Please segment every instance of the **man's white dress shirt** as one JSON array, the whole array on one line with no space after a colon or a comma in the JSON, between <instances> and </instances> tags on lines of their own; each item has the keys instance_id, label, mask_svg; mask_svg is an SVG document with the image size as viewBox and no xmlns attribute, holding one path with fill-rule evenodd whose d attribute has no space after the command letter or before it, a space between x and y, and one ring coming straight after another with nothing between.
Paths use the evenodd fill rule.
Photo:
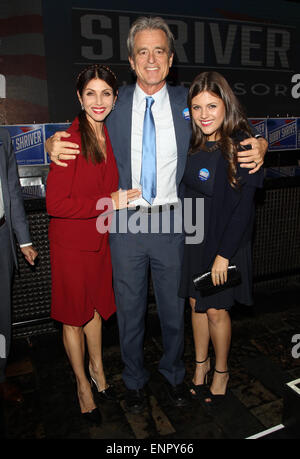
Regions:
<instances>
[{"instance_id":1,"label":"man's white dress shirt","mask_svg":"<svg viewBox=\"0 0 300 459\"><path fill-rule=\"evenodd\" d=\"M176 182L177 162L177 148L174 125L168 91L165 84L158 92L152 95L154 102L152 106L152 112L155 124L156 134L157 174L157 195L153 202L152 206L178 202ZM141 189L140 181L142 160L142 150L143 128L147 94L136 83L133 99L132 121L131 146L132 188L137 188ZM149 203L142 198L131 202L131 205L149 206Z\"/></svg>"}]
</instances>

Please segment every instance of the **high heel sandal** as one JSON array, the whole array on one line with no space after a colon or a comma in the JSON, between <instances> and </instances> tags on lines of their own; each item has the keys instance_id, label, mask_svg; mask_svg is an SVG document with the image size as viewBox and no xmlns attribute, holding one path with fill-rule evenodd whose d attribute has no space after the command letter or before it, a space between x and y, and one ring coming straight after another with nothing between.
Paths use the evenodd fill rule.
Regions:
<instances>
[{"instance_id":1,"label":"high heel sandal","mask_svg":"<svg viewBox=\"0 0 300 459\"><path fill-rule=\"evenodd\" d=\"M208 389L207 394L207 395L204 400L206 406L218 406L225 401L225 400L228 395L228 380L227 382L226 389L224 394L213 394L210 389ZM229 370L224 371L220 371L216 369L213 371L219 374L224 374L229 373ZM210 401L206 400L209 399L210 399Z\"/></svg>"},{"instance_id":2,"label":"high heel sandal","mask_svg":"<svg viewBox=\"0 0 300 459\"><path fill-rule=\"evenodd\" d=\"M210 372L210 368L206 373L204 377L204 382L205 383L196 385L191 380L190 386L190 393L192 398L196 399L203 398L203 396L208 395L209 391L208 386L207 388L208 374ZM195 361L196 364L202 364L206 362L209 358L209 355L205 360L201 361ZM193 394L191 391L192 389L195 393Z\"/></svg>"},{"instance_id":3,"label":"high heel sandal","mask_svg":"<svg viewBox=\"0 0 300 459\"><path fill-rule=\"evenodd\" d=\"M117 397L115 392L112 386L110 385L105 389L101 391L100 392L99 387L97 382L90 374L90 381L92 388L94 383L96 390L97 388L97 394L100 399L104 401L117 401Z\"/></svg>"}]
</instances>

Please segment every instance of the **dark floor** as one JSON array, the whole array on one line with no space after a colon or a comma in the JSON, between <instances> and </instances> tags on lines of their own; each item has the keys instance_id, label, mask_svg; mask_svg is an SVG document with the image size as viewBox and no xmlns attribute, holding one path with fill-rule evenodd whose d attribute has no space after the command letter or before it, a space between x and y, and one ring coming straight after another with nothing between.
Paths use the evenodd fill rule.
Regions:
<instances>
[{"instance_id":1,"label":"dark floor","mask_svg":"<svg viewBox=\"0 0 300 459\"><path fill-rule=\"evenodd\" d=\"M276 426L280 430L262 438L300 438L299 414L300 410L300 396L289 389L286 383L300 378L300 340L300 289L290 289L286 292L278 292L274 295L256 294L254 308L236 307L232 310L233 336L230 358L230 396L221 408L208 411L198 402L193 402L187 407L181 409L170 406L165 395L161 378L156 369L161 353L161 342L158 322L154 307L150 307L145 344L145 362L152 375L148 386L149 404L142 415L128 414L124 408L124 388L121 376L122 368L115 319L111 319L104 329L104 361L107 378L119 392L119 403L103 402L99 404L104 421L102 427L88 426L80 417L73 376L64 351L59 328L57 332L29 338L15 339L8 371L9 380L21 386L25 400L23 406L17 407L8 404L3 407L4 436L8 439L106 439L108 444L116 447L121 439L127 439L127 444L136 439L146 439L158 442L179 440L215 439L246 438ZM190 319L190 310L186 308L186 344L185 348L186 380L187 385L192 378L194 357Z\"/></svg>"}]
</instances>

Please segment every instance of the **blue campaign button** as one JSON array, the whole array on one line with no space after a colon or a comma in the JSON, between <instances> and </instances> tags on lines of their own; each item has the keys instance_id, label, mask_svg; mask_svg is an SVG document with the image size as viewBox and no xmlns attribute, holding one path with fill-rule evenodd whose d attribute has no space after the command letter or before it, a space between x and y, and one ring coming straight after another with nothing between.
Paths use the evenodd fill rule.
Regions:
<instances>
[{"instance_id":1,"label":"blue campaign button","mask_svg":"<svg viewBox=\"0 0 300 459\"><path fill-rule=\"evenodd\" d=\"M185 119L186 120L190 120L190 117L189 110L190 109L186 108L182 111L183 116Z\"/></svg>"},{"instance_id":2,"label":"blue campaign button","mask_svg":"<svg viewBox=\"0 0 300 459\"><path fill-rule=\"evenodd\" d=\"M209 179L210 175L210 173L208 169L204 168L203 167L200 171L199 169L198 177L201 181L205 181Z\"/></svg>"}]
</instances>

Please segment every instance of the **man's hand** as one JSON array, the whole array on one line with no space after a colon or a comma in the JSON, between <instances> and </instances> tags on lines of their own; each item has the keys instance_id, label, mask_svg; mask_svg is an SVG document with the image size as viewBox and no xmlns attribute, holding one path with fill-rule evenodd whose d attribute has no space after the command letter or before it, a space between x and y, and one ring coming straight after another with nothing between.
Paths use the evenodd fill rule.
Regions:
<instances>
[{"instance_id":1,"label":"man's hand","mask_svg":"<svg viewBox=\"0 0 300 459\"><path fill-rule=\"evenodd\" d=\"M79 154L80 150L78 145L74 143L66 141L61 141L61 137L70 137L70 134L64 131L60 131L55 133L55 134L46 140L45 146L46 150L49 154L51 161L60 166L67 167L67 163L61 162L62 159L66 160L75 159L77 154Z\"/></svg>"},{"instance_id":2,"label":"man's hand","mask_svg":"<svg viewBox=\"0 0 300 459\"><path fill-rule=\"evenodd\" d=\"M251 137L240 142L240 144L245 146L246 149L248 144L253 148L238 152L238 162L241 163L241 167L251 169L248 174L253 174L259 170L263 164L265 155L267 151L268 147L268 143L265 139L261 137L257 138Z\"/></svg>"},{"instance_id":3,"label":"man's hand","mask_svg":"<svg viewBox=\"0 0 300 459\"><path fill-rule=\"evenodd\" d=\"M22 247L20 249L24 256L27 261L32 265L36 264L33 262L38 255L38 252L34 249L32 245L28 246Z\"/></svg>"}]
</instances>

